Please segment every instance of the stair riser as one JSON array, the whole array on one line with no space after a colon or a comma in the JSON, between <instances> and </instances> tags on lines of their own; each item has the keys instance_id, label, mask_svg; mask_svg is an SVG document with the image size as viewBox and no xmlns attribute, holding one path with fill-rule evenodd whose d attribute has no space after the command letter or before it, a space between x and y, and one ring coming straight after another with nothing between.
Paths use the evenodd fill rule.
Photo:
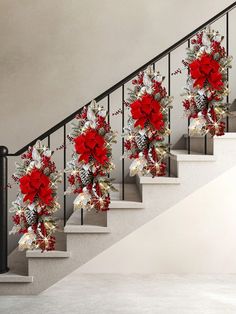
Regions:
<instances>
[{"instance_id":1,"label":"stair riser","mask_svg":"<svg viewBox=\"0 0 236 314\"><path fill-rule=\"evenodd\" d=\"M34 281L32 285L30 285L30 290L33 294L37 294L41 292L46 289L71 272L71 268L70 266L71 262L70 258L29 258L29 275L32 275L34 277Z\"/></svg>"},{"instance_id":2,"label":"stair riser","mask_svg":"<svg viewBox=\"0 0 236 314\"><path fill-rule=\"evenodd\" d=\"M214 138L214 150L213 148L214 153L217 157L218 160L219 158L225 161L227 160L231 163L235 162L234 161L233 156L234 155L236 154L236 140L235 138L231 138L217 137L219 138Z\"/></svg>"},{"instance_id":3,"label":"stair riser","mask_svg":"<svg viewBox=\"0 0 236 314\"><path fill-rule=\"evenodd\" d=\"M80 234L67 234L67 249L74 253L70 261L71 262L70 267L72 269L76 269L113 244L116 239L115 233L99 234Z\"/></svg>"},{"instance_id":4,"label":"stair riser","mask_svg":"<svg viewBox=\"0 0 236 314\"><path fill-rule=\"evenodd\" d=\"M1 283L0 286L0 296L15 295L30 295L37 294L36 290L32 289L32 287L33 283Z\"/></svg>"}]
</instances>

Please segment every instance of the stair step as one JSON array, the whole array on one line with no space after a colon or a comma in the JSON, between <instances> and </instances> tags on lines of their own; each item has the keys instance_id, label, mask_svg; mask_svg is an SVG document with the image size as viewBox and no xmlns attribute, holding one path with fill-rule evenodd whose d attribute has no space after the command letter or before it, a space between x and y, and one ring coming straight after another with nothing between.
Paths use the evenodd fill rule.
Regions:
<instances>
[{"instance_id":1,"label":"stair step","mask_svg":"<svg viewBox=\"0 0 236 314\"><path fill-rule=\"evenodd\" d=\"M168 185L176 185L180 184L180 178L176 177L154 177L156 178L140 176L138 179L140 184L151 184Z\"/></svg>"},{"instance_id":2,"label":"stair step","mask_svg":"<svg viewBox=\"0 0 236 314\"><path fill-rule=\"evenodd\" d=\"M228 132L224 134L224 135L216 137L215 135L214 140L214 141L217 140L232 139L236 139L236 132Z\"/></svg>"},{"instance_id":3,"label":"stair step","mask_svg":"<svg viewBox=\"0 0 236 314\"><path fill-rule=\"evenodd\" d=\"M214 135L213 140L230 139L236 139L236 132L228 132L223 135L221 136L215 136ZM192 137L194 140L195 138L200 139L204 139L204 136L198 135L193 135L190 137L190 141ZM188 134L184 134L184 138L188 138ZM212 138L210 137L209 137L208 140Z\"/></svg>"},{"instance_id":4,"label":"stair step","mask_svg":"<svg viewBox=\"0 0 236 314\"><path fill-rule=\"evenodd\" d=\"M112 200L110 205L110 209L142 209L144 208L144 204L141 202L137 202L122 200L124 201L120 200L114 201Z\"/></svg>"},{"instance_id":5,"label":"stair step","mask_svg":"<svg viewBox=\"0 0 236 314\"><path fill-rule=\"evenodd\" d=\"M111 233L110 228L101 226L91 225L77 225L67 224L64 229L64 232L67 233L84 233L88 234L89 233L98 234Z\"/></svg>"},{"instance_id":6,"label":"stair step","mask_svg":"<svg viewBox=\"0 0 236 314\"><path fill-rule=\"evenodd\" d=\"M206 137L202 135L194 134L196 135L192 135L191 134L190 139L192 138L203 139ZM183 136L185 137L183 138L188 138L189 136L189 135L185 133Z\"/></svg>"},{"instance_id":7,"label":"stair step","mask_svg":"<svg viewBox=\"0 0 236 314\"><path fill-rule=\"evenodd\" d=\"M64 251L46 251L42 252L39 250L28 250L26 253L26 257L29 258L67 258L71 256L70 252Z\"/></svg>"},{"instance_id":8,"label":"stair step","mask_svg":"<svg viewBox=\"0 0 236 314\"><path fill-rule=\"evenodd\" d=\"M134 183L125 183L124 186L125 196L125 200L131 202L137 202L137 204L140 200L140 197L138 189L136 184ZM123 188L122 183L113 183L113 185L117 191L111 191L110 194L111 202L122 201L122 192ZM76 206L78 195L74 200L74 209L77 210Z\"/></svg>"},{"instance_id":9,"label":"stair step","mask_svg":"<svg viewBox=\"0 0 236 314\"><path fill-rule=\"evenodd\" d=\"M180 161L194 161L192 162L198 161L207 162L216 161L216 157L213 155L207 155L199 154L195 152L190 152L190 154L189 155L187 150L171 150L171 157L173 160Z\"/></svg>"},{"instance_id":10,"label":"stair step","mask_svg":"<svg viewBox=\"0 0 236 314\"><path fill-rule=\"evenodd\" d=\"M16 274L9 271L9 272L5 274L1 274L0 277L0 283L32 283L33 281L33 276L28 276Z\"/></svg>"}]
</instances>

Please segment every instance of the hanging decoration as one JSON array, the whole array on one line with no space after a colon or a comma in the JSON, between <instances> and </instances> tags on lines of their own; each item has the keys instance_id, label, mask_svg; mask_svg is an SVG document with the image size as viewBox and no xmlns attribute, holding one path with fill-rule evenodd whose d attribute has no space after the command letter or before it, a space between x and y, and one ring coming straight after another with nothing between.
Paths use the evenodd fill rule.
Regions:
<instances>
[{"instance_id":1,"label":"hanging decoration","mask_svg":"<svg viewBox=\"0 0 236 314\"><path fill-rule=\"evenodd\" d=\"M80 209L100 211L105 211L109 209L110 199L109 191L115 190L112 184L112 181L109 176L114 167L112 160L112 143L115 143L116 133L112 131L110 125L106 121L106 112L103 107L98 104L94 101L87 107L85 107L72 124L72 131L68 139L74 144L74 151L72 155L72 159L67 163L67 167L65 171L69 174L68 179L70 185L65 193L69 194L73 193L78 195L74 203L76 209Z\"/></svg>"},{"instance_id":2,"label":"hanging decoration","mask_svg":"<svg viewBox=\"0 0 236 314\"><path fill-rule=\"evenodd\" d=\"M185 89L183 105L187 116L190 120L189 131L189 135L204 135L208 133L219 136L224 134L225 126L223 119L228 113L228 107L225 102L225 98L229 93L227 77L228 70L231 66L232 57L228 56L225 49L222 45L223 37L218 32L213 30L209 27L208 27L197 34L191 41L191 47L187 49L187 57L184 63L188 71L187 85Z\"/></svg>"},{"instance_id":3,"label":"hanging decoration","mask_svg":"<svg viewBox=\"0 0 236 314\"><path fill-rule=\"evenodd\" d=\"M13 176L14 180L19 184L19 192L16 199L12 204L12 208L10 210L13 214L13 220L14 224L11 233L14 234L18 233L23 235L22 236L19 241L19 249L22 250L28 249L55 250L55 238L54 234L56 230L56 223L52 215L60 208L60 206L57 201L57 187L61 180L61 174L56 169L55 163L51 160L52 151L39 141L32 147L29 147L28 151L21 156L22 160L22 163L16 163L16 170Z\"/></svg>"},{"instance_id":4,"label":"hanging decoration","mask_svg":"<svg viewBox=\"0 0 236 314\"><path fill-rule=\"evenodd\" d=\"M164 79L159 72L154 71L152 67L148 67L145 71L140 73L136 79L132 81L135 89L129 89L129 98L126 102L126 106L130 109L130 113L127 126L124 130L124 137L125 155L123 156L132 160L130 167L130 175L133 176L137 174L144 175L152 174L152 177L159 176L164 176L166 171L166 164L165 159L168 155L169 148L165 141L165 137L170 134L170 130L168 126L168 112L171 107L172 97L168 96L166 90L162 85Z\"/></svg>"}]
</instances>

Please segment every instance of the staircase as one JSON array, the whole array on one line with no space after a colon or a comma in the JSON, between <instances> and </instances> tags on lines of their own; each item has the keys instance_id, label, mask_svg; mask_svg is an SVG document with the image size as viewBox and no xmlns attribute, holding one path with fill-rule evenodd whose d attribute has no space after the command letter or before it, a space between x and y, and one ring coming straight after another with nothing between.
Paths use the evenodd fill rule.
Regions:
<instances>
[{"instance_id":1,"label":"staircase","mask_svg":"<svg viewBox=\"0 0 236 314\"><path fill-rule=\"evenodd\" d=\"M84 220L85 225L80 225L80 214L77 210L73 213L67 222L63 232L57 234L58 251L55 251L42 253L38 251L19 252L17 249L11 253L9 260L10 272L0 276L0 294L4 295L29 294L36 294L46 289L62 278L90 260L103 251L133 231L162 213L175 204L228 169L236 165L236 133L228 133L224 136L213 139L214 155L203 155L196 152L188 154L187 150L178 150L172 151L171 163L172 177L158 177L154 179L147 177L136 177L136 184L129 184L125 187L127 192L128 200L112 200L110 212L96 214L99 216L94 217L95 214L87 213ZM193 143L198 142L199 138L193 139ZM98 225L93 224L94 220ZM118 198L115 194L113 198Z\"/></svg>"},{"instance_id":2,"label":"staircase","mask_svg":"<svg viewBox=\"0 0 236 314\"><path fill-rule=\"evenodd\" d=\"M121 183L118 183L119 192L111 195L112 202L109 211L96 214L88 211L84 218L84 225L81 225L81 212L75 211L69 216L67 209L67 201L64 197L64 219L61 223L61 231L57 233L57 250L48 252L33 251L19 252L16 248L7 259L10 271L0 275L0 295L37 294L43 291L65 276L81 266L115 243L182 200L197 189L206 184L236 164L236 133L228 132L224 136L216 138L204 138L192 137L191 142L188 134L183 134L184 147L172 150L169 165L168 176L154 178L137 176L134 182L125 179L125 166L123 160L121 166ZM228 14L236 5L234 2L233 4L205 23L171 47L135 71L127 77L96 98L96 102L106 99L108 112L110 118L110 95L121 88L122 94L122 105L124 109L124 85L150 64L154 66L156 62L166 56L170 56L171 52L180 45L186 42L197 32L209 24ZM18 156L38 140L47 140L50 147L50 136L58 130L62 128L64 144L66 140L66 126L78 113L80 109L25 146L14 154L9 154L7 149L1 149L1 158L14 157ZM7 218L3 215L0 219L1 235L1 249L6 241L6 232L2 230ZM1 162L1 176L7 180L7 167ZM1 201L1 209L7 211L8 205L4 196ZM65 166L66 158L66 152L64 148L63 154ZM124 110L122 116L122 127L124 127ZM64 175L64 191L66 188L66 179ZM169 66L169 82L171 77ZM4 255L2 261L4 262Z\"/></svg>"}]
</instances>

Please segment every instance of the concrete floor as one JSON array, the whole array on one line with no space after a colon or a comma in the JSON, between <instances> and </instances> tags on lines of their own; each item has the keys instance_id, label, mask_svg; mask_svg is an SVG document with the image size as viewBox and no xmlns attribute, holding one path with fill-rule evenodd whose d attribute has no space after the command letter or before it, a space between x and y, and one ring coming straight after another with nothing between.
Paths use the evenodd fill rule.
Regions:
<instances>
[{"instance_id":1,"label":"concrete floor","mask_svg":"<svg viewBox=\"0 0 236 314\"><path fill-rule=\"evenodd\" d=\"M81 274L77 271L71 274L50 288L39 296L22 296L0 297L0 314L9 314L52 314L56 313L65 314L71 313L86 314L111 314L115 313L130 314L202 314L236 314L236 275L218 275L214 276L192 275L114 275L106 274L95 275Z\"/></svg>"}]
</instances>

